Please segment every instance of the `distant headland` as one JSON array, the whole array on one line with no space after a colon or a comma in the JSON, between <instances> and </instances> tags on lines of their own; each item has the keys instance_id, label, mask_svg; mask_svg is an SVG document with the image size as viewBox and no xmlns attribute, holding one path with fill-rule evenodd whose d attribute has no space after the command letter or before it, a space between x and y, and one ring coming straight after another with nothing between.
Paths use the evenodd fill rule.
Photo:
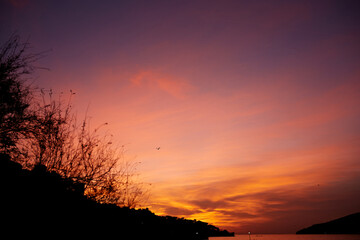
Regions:
<instances>
[{"instance_id":1,"label":"distant headland","mask_svg":"<svg viewBox=\"0 0 360 240\"><path fill-rule=\"evenodd\" d=\"M313 225L307 228L305 228L295 233L298 234L360 234L360 212L356 213L340 218L327 222Z\"/></svg>"}]
</instances>

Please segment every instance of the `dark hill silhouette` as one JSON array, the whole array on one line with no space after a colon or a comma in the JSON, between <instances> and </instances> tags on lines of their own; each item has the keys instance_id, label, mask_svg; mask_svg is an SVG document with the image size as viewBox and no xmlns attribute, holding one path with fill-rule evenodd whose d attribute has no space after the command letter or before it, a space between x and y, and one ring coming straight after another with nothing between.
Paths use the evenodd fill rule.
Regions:
<instances>
[{"instance_id":1,"label":"dark hill silhouette","mask_svg":"<svg viewBox=\"0 0 360 240\"><path fill-rule=\"evenodd\" d=\"M301 230L296 233L297 234L360 234L360 213L355 213L350 215L340 218L327 222L319 224L316 224L309 227Z\"/></svg>"},{"instance_id":2,"label":"dark hill silhouette","mask_svg":"<svg viewBox=\"0 0 360 240\"><path fill-rule=\"evenodd\" d=\"M56 173L47 171L46 167L38 165L32 171L23 169L20 164L10 161L8 155L0 155L0 170L1 198L0 203L2 222L1 229L3 229L2 234L11 234L8 236L25 237L34 237L51 239L55 237L77 238L82 239L98 237L102 239L109 237L121 239L206 239L210 236L228 236L233 235L226 231L221 231L216 227L200 221L181 219L169 216L158 216L147 209L138 209L123 208L109 204L101 204L89 199L84 196L84 187L69 179L65 179Z\"/></svg>"}]
</instances>

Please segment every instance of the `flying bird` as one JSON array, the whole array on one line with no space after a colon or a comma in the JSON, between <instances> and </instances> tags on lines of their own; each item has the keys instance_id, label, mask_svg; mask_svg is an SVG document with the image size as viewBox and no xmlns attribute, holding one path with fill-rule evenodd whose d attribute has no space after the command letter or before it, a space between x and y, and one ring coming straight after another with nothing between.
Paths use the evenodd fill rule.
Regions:
<instances>
[{"instance_id":1,"label":"flying bird","mask_svg":"<svg viewBox=\"0 0 360 240\"><path fill-rule=\"evenodd\" d=\"M157 150L160 150L160 147L156 147Z\"/></svg>"}]
</instances>

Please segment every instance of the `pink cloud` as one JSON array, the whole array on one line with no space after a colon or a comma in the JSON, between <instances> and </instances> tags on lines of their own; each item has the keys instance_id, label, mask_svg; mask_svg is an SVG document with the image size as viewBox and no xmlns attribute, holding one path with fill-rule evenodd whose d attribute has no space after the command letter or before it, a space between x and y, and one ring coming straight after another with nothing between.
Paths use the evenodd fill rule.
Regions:
<instances>
[{"instance_id":1,"label":"pink cloud","mask_svg":"<svg viewBox=\"0 0 360 240\"><path fill-rule=\"evenodd\" d=\"M138 87L145 87L149 89L158 89L176 98L184 98L193 87L192 87L190 83L183 79L152 71L148 71L140 71L130 78L131 83Z\"/></svg>"}]
</instances>

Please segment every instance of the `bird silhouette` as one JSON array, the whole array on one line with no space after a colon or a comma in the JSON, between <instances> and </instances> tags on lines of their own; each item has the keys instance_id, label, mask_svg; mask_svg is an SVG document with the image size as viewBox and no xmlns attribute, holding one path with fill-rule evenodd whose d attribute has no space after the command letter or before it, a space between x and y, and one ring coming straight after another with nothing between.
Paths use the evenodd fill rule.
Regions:
<instances>
[{"instance_id":1,"label":"bird silhouette","mask_svg":"<svg viewBox=\"0 0 360 240\"><path fill-rule=\"evenodd\" d=\"M160 150L160 147L156 147L157 150Z\"/></svg>"}]
</instances>

